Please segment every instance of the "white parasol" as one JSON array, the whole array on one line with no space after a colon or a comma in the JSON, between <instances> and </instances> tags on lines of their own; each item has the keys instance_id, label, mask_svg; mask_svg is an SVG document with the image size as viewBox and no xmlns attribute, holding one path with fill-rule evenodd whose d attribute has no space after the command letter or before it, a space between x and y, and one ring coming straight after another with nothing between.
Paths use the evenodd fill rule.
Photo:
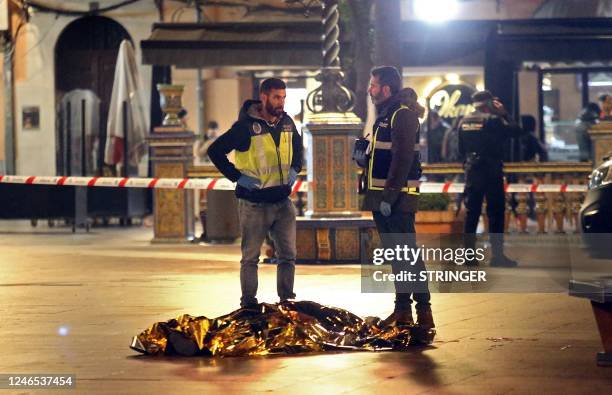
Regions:
<instances>
[{"instance_id":1,"label":"white parasol","mask_svg":"<svg viewBox=\"0 0 612 395\"><path fill-rule=\"evenodd\" d=\"M128 121L127 126L127 138L129 163L133 166L137 166L145 152L146 137L148 133L148 119L146 115L139 76L135 56L134 48L128 40L123 40L120 44L114 77L113 87L107 124L107 136L105 150L105 163L112 165L124 162L124 145L125 141L123 121L123 101L127 102Z\"/></svg>"}]
</instances>

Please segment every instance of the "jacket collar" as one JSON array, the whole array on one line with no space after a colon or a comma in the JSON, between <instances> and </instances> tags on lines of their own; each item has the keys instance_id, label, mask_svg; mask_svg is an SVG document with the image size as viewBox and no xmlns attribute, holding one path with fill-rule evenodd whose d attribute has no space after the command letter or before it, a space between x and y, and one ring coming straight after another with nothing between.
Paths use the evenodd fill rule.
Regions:
<instances>
[{"instance_id":1,"label":"jacket collar","mask_svg":"<svg viewBox=\"0 0 612 395\"><path fill-rule=\"evenodd\" d=\"M380 104L376 105L377 115L379 117L387 115L389 112L400 104L400 101L397 94L390 97L386 100Z\"/></svg>"},{"instance_id":2,"label":"jacket collar","mask_svg":"<svg viewBox=\"0 0 612 395\"><path fill-rule=\"evenodd\" d=\"M277 118L275 123L271 123L264 119L261 115L262 102L258 100L247 100L243 105L239 117L240 119L244 119L259 120L271 127L275 127L286 115L286 112L284 112Z\"/></svg>"}]
</instances>

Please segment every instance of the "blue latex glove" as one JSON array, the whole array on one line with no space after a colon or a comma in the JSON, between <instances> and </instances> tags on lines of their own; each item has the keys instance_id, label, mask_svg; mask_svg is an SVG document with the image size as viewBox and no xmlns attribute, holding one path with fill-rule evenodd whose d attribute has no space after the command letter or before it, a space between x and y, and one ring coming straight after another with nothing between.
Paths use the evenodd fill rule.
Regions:
<instances>
[{"instance_id":1,"label":"blue latex glove","mask_svg":"<svg viewBox=\"0 0 612 395\"><path fill-rule=\"evenodd\" d=\"M391 214L391 204L387 203L389 202L381 201L380 206L379 208L382 215L386 217L390 216Z\"/></svg>"},{"instance_id":2,"label":"blue latex glove","mask_svg":"<svg viewBox=\"0 0 612 395\"><path fill-rule=\"evenodd\" d=\"M354 154L353 158L357 164L359 166L363 168L367 167L367 162L368 160L367 155L365 151L358 151Z\"/></svg>"},{"instance_id":3,"label":"blue latex glove","mask_svg":"<svg viewBox=\"0 0 612 395\"><path fill-rule=\"evenodd\" d=\"M298 172L293 169L295 168L290 168L289 174L288 177L288 185L292 187L296 181L297 180Z\"/></svg>"},{"instance_id":4,"label":"blue latex glove","mask_svg":"<svg viewBox=\"0 0 612 395\"><path fill-rule=\"evenodd\" d=\"M256 189L260 189L261 185L260 181L256 178L249 176L242 174L244 175L241 175L237 182L237 184L245 188L250 191Z\"/></svg>"}]
</instances>

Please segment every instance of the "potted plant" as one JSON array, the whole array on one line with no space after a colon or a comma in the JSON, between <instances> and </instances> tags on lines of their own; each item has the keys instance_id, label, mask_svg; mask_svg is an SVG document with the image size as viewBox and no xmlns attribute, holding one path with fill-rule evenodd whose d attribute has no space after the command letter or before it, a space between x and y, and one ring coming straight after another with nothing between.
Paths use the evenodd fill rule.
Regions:
<instances>
[{"instance_id":1,"label":"potted plant","mask_svg":"<svg viewBox=\"0 0 612 395\"><path fill-rule=\"evenodd\" d=\"M451 198L448 194L442 193L423 193L419 196L418 209L416 216L416 229L417 233L443 234L460 233L463 231L463 217L457 216L451 205Z\"/></svg>"}]
</instances>

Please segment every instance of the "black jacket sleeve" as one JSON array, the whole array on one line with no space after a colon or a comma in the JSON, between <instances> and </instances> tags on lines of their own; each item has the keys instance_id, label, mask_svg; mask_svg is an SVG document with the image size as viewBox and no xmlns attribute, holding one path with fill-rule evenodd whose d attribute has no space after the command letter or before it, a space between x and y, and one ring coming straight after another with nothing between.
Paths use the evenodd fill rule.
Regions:
<instances>
[{"instance_id":1,"label":"black jacket sleeve","mask_svg":"<svg viewBox=\"0 0 612 395\"><path fill-rule=\"evenodd\" d=\"M406 183L414 158L414 149L416 142L416 137L419 126L418 116L415 111L408 109L398 110L391 128L391 147L392 157L383 193L383 200L391 204L394 204Z\"/></svg>"},{"instance_id":2,"label":"black jacket sleeve","mask_svg":"<svg viewBox=\"0 0 612 395\"><path fill-rule=\"evenodd\" d=\"M499 125L504 132L506 138L517 138L527 133L524 130L508 116L501 117L495 118L495 122L499 122Z\"/></svg>"},{"instance_id":3,"label":"black jacket sleeve","mask_svg":"<svg viewBox=\"0 0 612 395\"><path fill-rule=\"evenodd\" d=\"M547 162L548 160L548 154L546 149L540 141L536 138L535 139L536 147L536 151L538 154L540 162Z\"/></svg>"},{"instance_id":4,"label":"black jacket sleeve","mask_svg":"<svg viewBox=\"0 0 612 395\"><path fill-rule=\"evenodd\" d=\"M223 134L212 143L208 150L209 157L218 170L228 179L233 182L236 182L242 174L228 159L227 156L232 150L246 151L249 147L250 143L249 135L240 126L240 124L236 123L227 132Z\"/></svg>"},{"instance_id":5,"label":"black jacket sleeve","mask_svg":"<svg viewBox=\"0 0 612 395\"><path fill-rule=\"evenodd\" d=\"M463 139L462 122L460 122L457 129L457 144L458 156L461 161L465 160L466 153L463 141Z\"/></svg>"},{"instance_id":6,"label":"black jacket sleeve","mask_svg":"<svg viewBox=\"0 0 612 395\"><path fill-rule=\"evenodd\" d=\"M304 153L302 137L296 127L294 123L293 125L292 147L293 153L291 167L298 173L300 172L303 166L303 159Z\"/></svg>"}]
</instances>

